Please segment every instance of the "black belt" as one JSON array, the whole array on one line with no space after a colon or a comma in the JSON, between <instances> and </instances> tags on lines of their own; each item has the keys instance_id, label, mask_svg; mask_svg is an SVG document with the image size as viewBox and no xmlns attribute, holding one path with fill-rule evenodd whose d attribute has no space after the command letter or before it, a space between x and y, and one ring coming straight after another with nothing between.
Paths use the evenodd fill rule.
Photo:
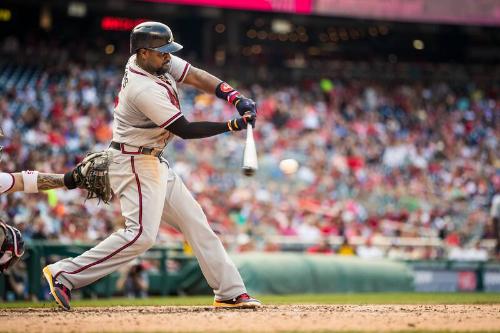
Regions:
<instances>
[{"instance_id":1,"label":"black belt","mask_svg":"<svg viewBox=\"0 0 500 333\"><path fill-rule=\"evenodd\" d=\"M162 151L161 149L155 148L139 147L135 147L121 143L116 142L112 141L109 147L114 149L119 150L124 154L129 154L134 155L138 154L151 155L157 157L161 155ZM133 147L133 150L126 150L131 148L128 147Z\"/></svg>"}]
</instances>

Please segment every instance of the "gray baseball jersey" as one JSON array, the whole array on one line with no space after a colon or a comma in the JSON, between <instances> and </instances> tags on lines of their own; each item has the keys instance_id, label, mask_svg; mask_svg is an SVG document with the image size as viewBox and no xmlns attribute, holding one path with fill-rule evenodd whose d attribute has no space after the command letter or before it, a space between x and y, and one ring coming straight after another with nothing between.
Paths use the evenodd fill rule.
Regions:
<instances>
[{"instance_id":1,"label":"gray baseball jersey","mask_svg":"<svg viewBox=\"0 0 500 333\"><path fill-rule=\"evenodd\" d=\"M227 254L219 239L209 226L206 216L178 175L165 163L153 156L141 154L138 147L163 148L174 136L166 128L182 115L179 103L176 82L182 82L189 70L189 63L172 55L169 72L159 77L153 76L137 66L134 55L128 61L114 114L113 141L123 143L121 150L109 149L113 157L109 172L111 186L115 195L120 199L122 214L125 218L125 228L119 230L90 250L75 258L65 259L49 266L52 275L70 289L83 287L116 270L147 250L155 243L160 223L164 221L179 229L193 249L205 277L212 288L217 299L230 299L246 292L244 284L239 273Z\"/></svg>"}]
</instances>

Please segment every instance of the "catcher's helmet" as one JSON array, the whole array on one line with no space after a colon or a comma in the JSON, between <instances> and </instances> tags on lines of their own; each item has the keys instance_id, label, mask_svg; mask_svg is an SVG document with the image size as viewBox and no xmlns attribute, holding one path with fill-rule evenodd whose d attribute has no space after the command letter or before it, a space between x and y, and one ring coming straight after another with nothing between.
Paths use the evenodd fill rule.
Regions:
<instances>
[{"instance_id":1,"label":"catcher's helmet","mask_svg":"<svg viewBox=\"0 0 500 333\"><path fill-rule=\"evenodd\" d=\"M2 129L0 126L0 138L1 140L4 136L4 134ZM0 145L0 160L2 159L2 155L3 147L4 146Z\"/></svg>"},{"instance_id":2,"label":"catcher's helmet","mask_svg":"<svg viewBox=\"0 0 500 333\"><path fill-rule=\"evenodd\" d=\"M142 48L149 49L164 53L172 53L181 50L183 46L175 42L174 43L173 35L169 27L163 23L148 21L140 24L133 28L130 37L130 53L133 53Z\"/></svg>"},{"instance_id":3,"label":"catcher's helmet","mask_svg":"<svg viewBox=\"0 0 500 333\"><path fill-rule=\"evenodd\" d=\"M17 229L4 223L0 219L0 230L3 230L4 235L4 239L2 244L0 244L0 273L4 272L7 269L15 264L21 258L24 253L24 241L20 231Z\"/></svg>"}]
</instances>

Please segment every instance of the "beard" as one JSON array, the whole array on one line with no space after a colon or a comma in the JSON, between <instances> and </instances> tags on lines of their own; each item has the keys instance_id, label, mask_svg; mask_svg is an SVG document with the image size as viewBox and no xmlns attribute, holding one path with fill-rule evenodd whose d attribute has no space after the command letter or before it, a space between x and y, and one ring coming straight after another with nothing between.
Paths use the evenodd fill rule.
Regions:
<instances>
[{"instance_id":1,"label":"beard","mask_svg":"<svg viewBox=\"0 0 500 333\"><path fill-rule=\"evenodd\" d=\"M159 68L156 72L157 75L159 76L164 74L168 71L170 63L168 60L166 63L162 65L163 66Z\"/></svg>"}]
</instances>

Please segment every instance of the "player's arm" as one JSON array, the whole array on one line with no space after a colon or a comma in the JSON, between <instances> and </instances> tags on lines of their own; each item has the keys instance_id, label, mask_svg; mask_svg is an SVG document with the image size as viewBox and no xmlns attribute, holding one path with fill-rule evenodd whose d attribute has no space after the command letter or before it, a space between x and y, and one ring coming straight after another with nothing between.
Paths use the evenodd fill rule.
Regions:
<instances>
[{"instance_id":1,"label":"player's arm","mask_svg":"<svg viewBox=\"0 0 500 333\"><path fill-rule=\"evenodd\" d=\"M242 117L230 120L227 122L211 122L207 121L189 122L183 115L166 128L169 131L183 139L195 139L208 137L231 131L238 131L246 128L246 123L253 123L255 120L255 114L247 114Z\"/></svg>"},{"instance_id":2,"label":"player's arm","mask_svg":"<svg viewBox=\"0 0 500 333\"><path fill-rule=\"evenodd\" d=\"M207 93L214 93L216 88L222 81L213 75L201 69L195 67L191 65L186 76L183 81L184 84L187 84L192 86Z\"/></svg>"},{"instance_id":3,"label":"player's arm","mask_svg":"<svg viewBox=\"0 0 500 333\"><path fill-rule=\"evenodd\" d=\"M10 193L22 191L29 193L34 193L40 190L46 190L64 187L64 174L55 174L32 172L21 172L10 174L13 182L9 190L3 193ZM28 184L28 188L24 186ZM36 187L33 186L36 184Z\"/></svg>"},{"instance_id":4,"label":"player's arm","mask_svg":"<svg viewBox=\"0 0 500 333\"><path fill-rule=\"evenodd\" d=\"M41 191L59 188L72 189L76 188L78 185L75 181L73 174L76 168L65 174L40 173L37 171L26 171L15 173L0 173L0 194L4 194L17 192L34 193Z\"/></svg>"},{"instance_id":5,"label":"player's arm","mask_svg":"<svg viewBox=\"0 0 500 333\"><path fill-rule=\"evenodd\" d=\"M194 122L190 122L183 116L181 111L165 96L165 92L160 86L152 84L152 85L144 88L136 95L133 101L136 107L140 110L150 119L159 126L184 139L191 139L208 137L231 131L239 131L246 127L247 122L253 124L255 120L255 113L245 115L241 117L224 122L212 122L206 121Z\"/></svg>"},{"instance_id":6,"label":"player's arm","mask_svg":"<svg viewBox=\"0 0 500 333\"><path fill-rule=\"evenodd\" d=\"M222 99L235 106L241 116L242 116L247 112L257 113L256 105L254 101L245 97L238 91L231 87L230 85L209 73L201 69L195 67L191 65L182 83L188 84L198 89L208 93L214 93L217 97Z\"/></svg>"}]
</instances>

